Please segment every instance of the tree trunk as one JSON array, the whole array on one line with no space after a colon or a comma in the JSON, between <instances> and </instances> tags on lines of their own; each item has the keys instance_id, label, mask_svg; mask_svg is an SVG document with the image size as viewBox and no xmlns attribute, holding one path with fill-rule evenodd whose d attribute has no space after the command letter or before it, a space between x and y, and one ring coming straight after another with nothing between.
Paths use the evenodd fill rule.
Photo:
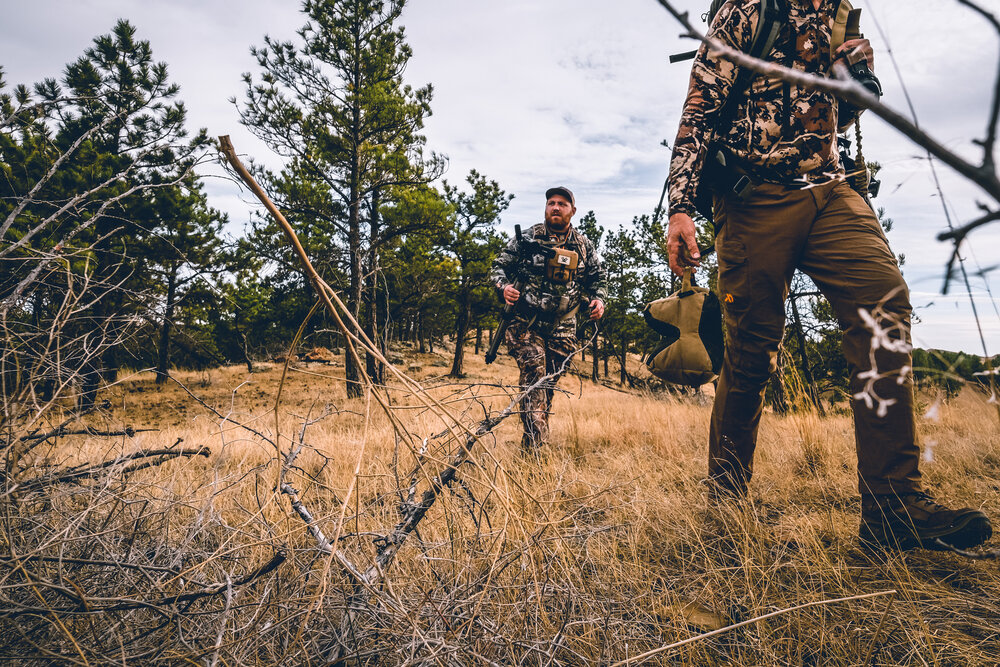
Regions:
<instances>
[{"instance_id":1,"label":"tree trunk","mask_svg":"<svg viewBox=\"0 0 1000 667\"><path fill-rule=\"evenodd\" d=\"M784 347L780 345L777 360L777 370L770 378L773 408L777 414L788 414L789 408L784 379L784 367L787 362L787 356L784 351Z\"/></svg>"},{"instance_id":2,"label":"tree trunk","mask_svg":"<svg viewBox=\"0 0 1000 667\"><path fill-rule=\"evenodd\" d=\"M350 280L347 305L354 320L359 320L362 291L362 247L360 231L361 181L361 117L360 100L355 97L352 102L351 135L350 140L351 162L349 171L348 242L350 269ZM345 338L345 361L346 393L348 398L360 397L363 393L360 378L360 371L350 350L353 344L351 340ZM362 75L359 62L355 61L352 76L352 83L355 91L359 91ZM355 34L354 53L360 52L360 35ZM344 323L350 328L352 324Z\"/></svg>"},{"instance_id":3,"label":"tree trunk","mask_svg":"<svg viewBox=\"0 0 1000 667\"><path fill-rule=\"evenodd\" d=\"M620 380L622 385L626 385L628 378L626 363L627 363L627 346L626 342L623 338L621 342L620 359Z\"/></svg>"},{"instance_id":4,"label":"tree trunk","mask_svg":"<svg viewBox=\"0 0 1000 667\"><path fill-rule=\"evenodd\" d=\"M384 355L384 347L381 343L377 326L378 300L378 275L379 255L376 242L378 237L380 224L378 215L379 191L377 187L372 193L370 211L368 262L367 278L369 282L365 307L364 331L368 337ZM384 380L384 367L372 353L366 353L366 370L370 378L378 384L382 384Z\"/></svg>"},{"instance_id":5,"label":"tree trunk","mask_svg":"<svg viewBox=\"0 0 1000 667\"><path fill-rule=\"evenodd\" d=\"M599 335L595 335L592 344L592 381L596 383L599 382L599 347L598 343Z\"/></svg>"},{"instance_id":6,"label":"tree trunk","mask_svg":"<svg viewBox=\"0 0 1000 667\"><path fill-rule=\"evenodd\" d=\"M349 221L350 226L348 237L348 242L350 257L350 280L348 292L347 306L351 314L358 320L359 317L362 287L361 274L362 269L360 260L361 250L360 234L357 225L357 220ZM346 391L348 397L360 397L362 393L360 378L360 371L350 350L351 342L345 336L345 361ZM346 326L351 327L349 323L345 322ZM352 215L357 215L355 211Z\"/></svg>"},{"instance_id":7,"label":"tree trunk","mask_svg":"<svg viewBox=\"0 0 1000 667\"><path fill-rule=\"evenodd\" d=\"M169 351L170 333L175 307L177 280L177 271L178 267L176 262L171 262L169 269L166 302L160 333L158 351L158 362L156 370L156 385L163 385L168 378L169 366Z\"/></svg>"},{"instance_id":8,"label":"tree trunk","mask_svg":"<svg viewBox=\"0 0 1000 667\"><path fill-rule=\"evenodd\" d=\"M475 349L474 353L478 356L480 354L482 345L482 335L483 331L482 326L477 326L476 328Z\"/></svg>"},{"instance_id":9,"label":"tree trunk","mask_svg":"<svg viewBox=\"0 0 1000 667\"><path fill-rule=\"evenodd\" d=\"M92 409L96 402L96 398L104 372L103 368L104 346L108 345L109 340L107 328L109 319L115 315L109 308L107 302L110 298L107 292L98 295L91 311L95 329L93 339L98 351L91 352L83 351L87 356L80 369L81 379L81 389L77 403L78 410L84 412ZM95 279L95 284L100 285L100 281L105 279L104 272L104 252L99 251L94 253L94 270L92 275ZM103 225L103 219L96 226L100 232Z\"/></svg>"},{"instance_id":10,"label":"tree trunk","mask_svg":"<svg viewBox=\"0 0 1000 667\"><path fill-rule=\"evenodd\" d=\"M54 395L58 379L56 374L60 364L51 363L51 358L45 359L40 358L34 361L33 376L29 373L26 378L29 382L33 380L35 386L34 390L40 401L44 402L50 400ZM40 332L42 319L43 303L41 290L36 290L32 297L33 304L32 311L35 330ZM3 381L8 388L7 395L15 395L20 392L23 378L22 373L16 373L4 374ZM8 382L8 377L13 377L13 388Z\"/></svg>"},{"instance_id":11,"label":"tree trunk","mask_svg":"<svg viewBox=\"0 0 1000 667\"><path fill-rule=\"evenodd\" d=\"M609 358L608 341L605 337L604 343L602 347L603 357L603 364L604 378L607 379L609 375Z\"/></svg>"},{"instance_id":12,"label":"tree trunk","mask_svg":"<svg viewBox=\"0 0 1000 667\"><path fill-rule=\"evenodd\" d=\"M825 416L825 411L822 404L817 386L809 366L805 339L801 320L797 306L797 298L793 295L791 300L794 328L800 351L800 365L810 398L817 409L821 416Z\"/></svg>"},{"instance_id":13,"label":"tree trunk","mask_svg":"<svg viewBox=\"0 0 1000 667\"><path fill-rule=\"evenodd\" d=\"M449 375L452 377L462 377L462 370L464 359L464 342L466 338L469 326L471 303L471 287L467 285L463 285L460 294L460 300L455 335L455 351L453 365Z\"/></svg>"},{"instance_id":14,"label":"tree trunk","mask_svg":"<svg viewBox=\"0 0 1000 667\"><path fill-rule=\"evenodd\" d=\"M240 348L243 356L243 360L247 367L249 373L253 373L253 367L249 352L249 339L246 331L241 331L239 323L241 310L237 307L234 312L233 329L241 343Z\"/></svg>"}]
</instances>

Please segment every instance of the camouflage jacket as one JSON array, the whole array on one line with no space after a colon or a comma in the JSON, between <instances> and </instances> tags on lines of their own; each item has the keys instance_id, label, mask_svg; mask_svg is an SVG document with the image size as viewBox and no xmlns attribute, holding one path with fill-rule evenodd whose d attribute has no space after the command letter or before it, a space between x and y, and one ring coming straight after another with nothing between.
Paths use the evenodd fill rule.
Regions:
<instances>
[{"instance_id":1,"label":"camouflage jacket","mask_svg":"<svg viewBox=\"0 0 1000 667\"><path fill-rule=\"evenodd\" d=\"M726 99L736 76L736 66L710 52L703 43L694 61L689 88L671 158L669 185L669 213L695 213L694 199L708 144L714 138L736 155L755 179L779 183L820 183L844 177L837 148L837 98L827 93L806 90L763 75L756 76L736 104L730 127L715 127L716 118ZM787 0L788 14L767 60L808 73L827 76L833 62L831 49L832 27L839 0L823 0L819 10L813 8L811 0ZM759 16L759 0L730 0L721 7L712 24L709 35L739 50L748 51Z\"/></svg>"},{"instance_id":2,"label":"camouflage jacket","mask_svg":"<svg viewBox=\"0 0 1000 667\"><path fill-rule=\"evenodd\" d=\"M575 319L567 315L579 308L585 308L593 298L606 301L606 273L602 259L591 241L571 226L564 239L549 232L544 222L533 226L522 235L525 240L536 240L548 245L574 251L579 255L579 264L575 279L564 285L552 282L545 277L544 269L545 257L538 255L522 258L517 239L513 239L492 263L490 278L497 288L522 280L526 283L517 307L517 319L531 322L536 329L551 333L575 333Z\"/></svg>"}]
</instances>

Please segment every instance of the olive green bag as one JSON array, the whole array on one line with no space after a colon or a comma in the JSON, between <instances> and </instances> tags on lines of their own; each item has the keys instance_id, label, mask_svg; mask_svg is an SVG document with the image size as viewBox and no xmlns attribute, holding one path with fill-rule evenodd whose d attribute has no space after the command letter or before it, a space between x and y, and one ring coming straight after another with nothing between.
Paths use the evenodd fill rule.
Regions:
<instances>
[{"instance_id":1,"label":"olive green bag","mask_svg":"<svg viewBox=\"0 0 1000 667\"><path fill-rule=\"evenodd\" d=\"M709 289L692 285L692 269L687 269L684 274L680 290L666 297L647 304L643 313L645 320L650 327L660 335L660 340L646 356L645 363L653 375L668 382L688 386L697 387L714 380L721 367L724 349L721 321L721 309L717 296Z\"/></svg>"}]
</instances>

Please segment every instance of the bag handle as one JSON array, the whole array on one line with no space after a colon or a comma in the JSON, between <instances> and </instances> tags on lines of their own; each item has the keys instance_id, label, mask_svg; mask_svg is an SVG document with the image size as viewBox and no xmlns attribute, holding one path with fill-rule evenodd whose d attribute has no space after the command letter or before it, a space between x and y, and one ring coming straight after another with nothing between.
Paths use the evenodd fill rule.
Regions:
<instances>
[{"instance_id":1,"label":"bag handle","mask_svg":"<svg viewBox=\"0 0 1000 667\"><path fill-rule=\"evenodd\" d=\"M694 269L693 267L686 267L682 276L681 293L686 293L692 291L692 281Z\"/></svg>"}]
</instances>

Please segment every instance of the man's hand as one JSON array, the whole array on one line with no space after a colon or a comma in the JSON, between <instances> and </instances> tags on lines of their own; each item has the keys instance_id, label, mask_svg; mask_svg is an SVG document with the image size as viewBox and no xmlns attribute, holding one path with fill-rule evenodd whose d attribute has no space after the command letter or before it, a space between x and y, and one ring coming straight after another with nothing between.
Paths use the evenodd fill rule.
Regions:
<instances>
[{"instance_id":1,"label":"man's hand","mask_svg":"<svg viewBox=\"0 0 1000 667\"><path fill-rule=\"evenodd\" d=\"M685 268L700 266L700 254L697 245L694 222L687 213L675 213L669 217L667 240L667 245L670 269L678 276L682 275Z\"/></svg>"},{"instance_id":2,"label":"man's hand","mask_svg":"<svg viewBox=\"0 0 1000 667\"><path fill-rule=\"evenodd\" d=\"M589 303L590 315L590 319L595 321L600 319L603 315L605 310L604 302L599 299L594 299Z\"/></svg>"},{"instance_id":3,"label":"man's hand","mask_svg":"<svg viewBox=\"0 0 1000 667\"><path fill-rule=\"evenodd\" d=\"M503 297L506 304L511 306L515 305L520 296L520 292L511 284L507 284L502 291Z\"/></svg>"},{"instance_id":4,"label":"man's hand","mask_svg":"<svg viewBox=\"0 0 1000 667\"><path fill-rule=\"evenodd\" d=\"M855 39L845 41L838 49L834 55L834 60L841 58L845 59L849 65L858 62L863 58L867 60L868 68L874 73L874 52L868 39Z\"/></svg>"}]
</instances>

